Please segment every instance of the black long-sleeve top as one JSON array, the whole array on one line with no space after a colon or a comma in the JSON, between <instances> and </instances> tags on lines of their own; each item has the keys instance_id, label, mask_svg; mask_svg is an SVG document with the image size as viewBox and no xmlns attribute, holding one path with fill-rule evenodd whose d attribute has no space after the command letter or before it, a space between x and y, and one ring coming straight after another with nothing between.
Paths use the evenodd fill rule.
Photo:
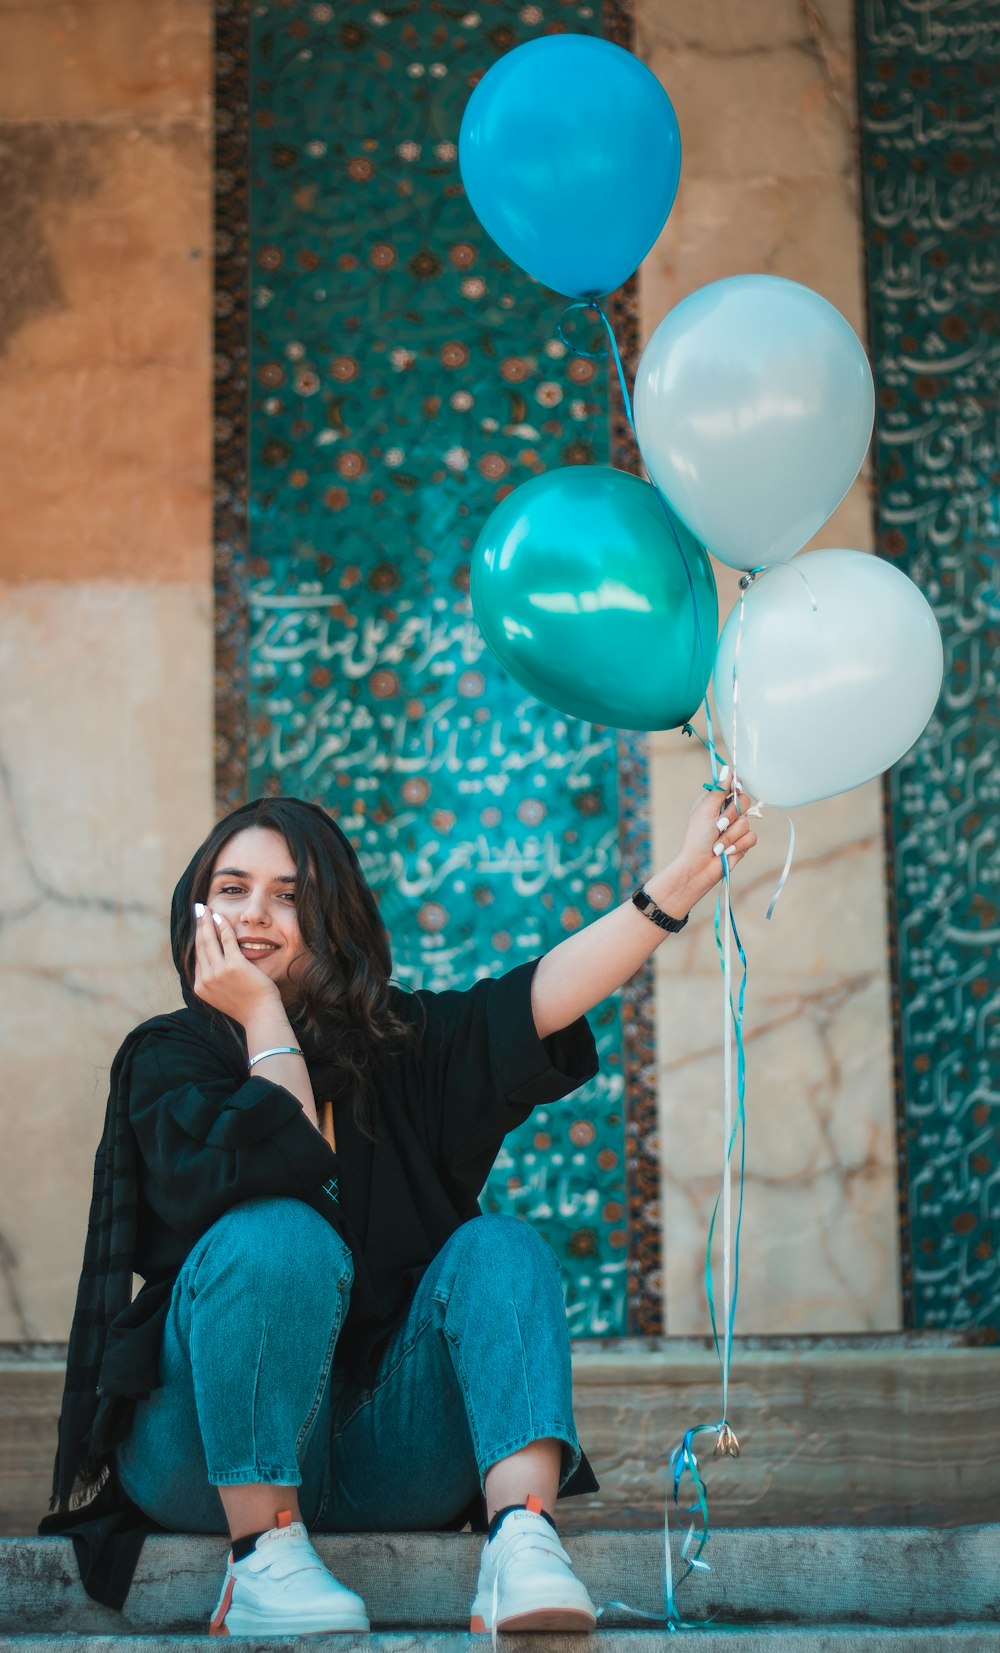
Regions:
<instances>
[{"instance_id":1,"label":"black long-sleeve top","mask_svg":"<svg viewBox=\"0 0 1000 1653\"><path fill-rule=\"evenodd\" d=\"M107 1330L97 1378L99 1428L107 1440L121 1438L130 1403L158 1386L160 1346L173 1283L192 1245L220 1215L239 1202L264 1195L303 1199L340 1233L353 1253L356 1280L336 1356L364 1383L373 1377L380 1349L399 1322L424 1270L457 1226L479 1214L478 1197L504 1137L537 1106L555 1102L597 1072L595 1041L584 1018L543 1041L536 1033L529 999L534 962L461 991L408 993L392 988L392 1009L416 1029L416 1039L399 1054L383 1059L374 1072L373 1142L357 1125L348 1106L335 1109L336 1153L306 1117L297 1098L264 1077L247 1076L245 1050L229 1028L197 1007L154 1019L132 1033L114 1067L109 1112L128 1110L118 1127L135 1150L134 1270L145 1282L137 1297L118 1312ZM43 1531L73 1530L85 1584L98 1598L121 1606L139 1548L133 1537L126 1562L112 1553L126 1501L111 1477L90 1533L80 1515L47 1517ZM564 1493L592 1491L597 1484L585 1458ZM309 1066L318 1104L329 1075ZM128 1509L133 1534L142 1525Z\"/></svg>"}]
</instances>

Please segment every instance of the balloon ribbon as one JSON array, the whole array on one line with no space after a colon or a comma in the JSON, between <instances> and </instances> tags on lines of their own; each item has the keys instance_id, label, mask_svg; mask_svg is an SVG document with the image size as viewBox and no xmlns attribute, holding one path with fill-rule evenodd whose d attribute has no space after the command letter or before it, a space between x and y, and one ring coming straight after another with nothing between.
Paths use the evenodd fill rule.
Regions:
<instances>
[{"instance_id":1,"label":"balloon ribbon","mask_svg":"<svg viewBox=\"0 0 1000 1653\"><path fill-rule=\"evenodd\" d=\"M738 1293L740 1240L745 1176L745 1057L743 1029L747 960L732 910L729 861L722 854L722 881L715 911L715 935L723 976L724 1046L724 1154L722 1183L713 1208L706 1246L705 1277L714 1346L720 1363L722 1383L722 1416L718 1422L690 1427L668 1455L671 1475L664 1506L664 1615L650 1615L619 1601L603 1603L597 1617L614 1608L650 1622L665 1623L668 1630L696 1627L697 1622L681 1618L674 1591L695 1570L711 1570L701 1556L711 1537L707 1489L692 1442L701 1434L715 1434L714 1456L739 1457L740 1446L728 1417L732 1339ZM581 300L567 307L556 326L559 338L573 353L592 359L613 357L625 413L638 450L639 444L623 364L611 323L599 302ZM581 308L604 323L610 350L602 352L584 351L567 338L562 324L567 314ZM679 1508L683 1479L689 1476L694 1497L686 1512L691 1519L679 1552L686 1569L675 1583L671 1556L669 1518L670 1497ZM690 568L666 499L650 478L686 573L691 596L703 675L707 683L707 652ZM712 1269L712 1247L721 1203L724 1319L720 1338ZM712 778L705 789L730 794L723 783L706 689L704 704L709 739L703 742L709 754ZM732 1159L737 1136L740 1142L739 1187L735 1235L732 1226ZM734 941L742 969L735 1004L733 993L732 945ZM740 813L735 753L732 765L733 798ZM684 732L697 733L689 723Z\"/></svg>"}]
</instances>

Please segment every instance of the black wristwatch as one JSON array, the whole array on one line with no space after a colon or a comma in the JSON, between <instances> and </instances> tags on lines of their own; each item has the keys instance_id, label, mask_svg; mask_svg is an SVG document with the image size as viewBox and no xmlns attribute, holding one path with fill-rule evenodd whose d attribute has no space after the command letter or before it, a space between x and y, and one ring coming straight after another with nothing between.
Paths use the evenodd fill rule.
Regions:
<instances>
[{"instance_id":1,"label":"black wristwatch","mask_svg":"<svg viewBox=\"0 0 1000 1653\"><path fill-rule=\"evenodd\" d=\"M679 920L670 916L657 906L641 885L632 896L632 902L639 911L665 931L673 933L681 931L689 921L687 916Z\"/></svg>"}]
</instances>

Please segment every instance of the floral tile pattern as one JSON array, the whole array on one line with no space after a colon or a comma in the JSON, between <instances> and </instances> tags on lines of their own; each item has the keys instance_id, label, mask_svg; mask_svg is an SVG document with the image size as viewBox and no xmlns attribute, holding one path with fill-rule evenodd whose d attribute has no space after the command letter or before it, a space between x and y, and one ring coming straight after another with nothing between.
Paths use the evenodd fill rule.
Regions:
<instances>
[{"instance_id":1,"label":"floral tile pattern","mask_svg":"<svg viewBox=\"0 0 1000 1653\"><path fill-rule=\"evenodd\" d=\"M563 302L508 263L472 217L459 179L456 138L469 90L495 59L521 41L559 30L601 31L601 13L577 3L516 6L488 0L481 12L420 0L392 7L266 0L218 8L220 212L218 619L220 802L274 791L309 796L333 810L355 843L384 910L400 980L437 989L463 985L537 955L617 902L645 863L645 763L637 741L554 713L525 694L486 652L469 604L469 556L492 505L522 480L558 465L633 459L612 408L603 364L570 354L556 333ZM485 1207L529 1216L552 1243L563 1265L571 1332L585 1336L660 1330L655 1120L650 1063L648 981L591 1015L603 1062L599 1079L556 1108L540 1111L509 1141L484 1195ZM616 303L626 349L634 342L634 304L627 291ZM628 18L616 10L607 30L620 39Z\"/></svg>"}]
</instances>

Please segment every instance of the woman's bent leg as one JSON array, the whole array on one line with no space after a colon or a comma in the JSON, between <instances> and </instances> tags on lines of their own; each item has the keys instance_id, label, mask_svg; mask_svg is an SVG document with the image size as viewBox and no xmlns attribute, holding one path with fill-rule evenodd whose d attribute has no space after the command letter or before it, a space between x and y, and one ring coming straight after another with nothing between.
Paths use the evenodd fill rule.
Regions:
<instances>
[{"instance_id":1,"label":"woman's bent leg","mask_svg":"<svg viewBox=\"0 0 1000 1653\"><path fill-rule=\"evenodd\" d=\"M483 1486L489 1470L535 1443L551 1442L560 1459L554 1480L563 1485L581 1457L572 1412L570 1354L558 1264L552 1251L528 1225L510 1217L490 1216L470 1220L450 1237L421 1280L407 1316L383 1356L375 1384L336 1417L331 1434L331 1499L319 1521L324 1530L420 1529L443 1525L460 1513Z\"/></svg>"},{"instance_id":2,"label":"woman's bent leg","mask_svg":"<svg viewBox=\"0 0 1000 1653\"><path fill-rule=\"evenodd\" d=\"M324 1498L321 1475L301 1485L305 1448L325 1394L336 1342L346 1309L353 1271L349 1250L333 1229L301 1201L278 1199L249 1202L231 1209L196 1242L176 1281L166 1325L161 1363L162 1386L138 1404L131 1432L116 1454L124 1491L153 1519L173 1530L227 1531L217 1487L261 1486L299 1487L305 1521L315 1516Z\"/></svg>"},{"instance_id":3,"label":"woman's bent leg","mask_svg":"<svg viewBox=\"0 0 1000 1653\"><path fill-rule=\"evenodd\" d=\"M331 1437L331 1500L319 1522L327 1530L418 1528L445 1524L464 1510L487 1480L519 1507L502 1508L485 1547L469 1622L472 1630L589 1630L597 1615L585 1586L576 1576L534 1486L542 1488L550 1502L581 1457L572 1415L569 1343L557 1261L549 1248L527 1225L508 1217L484 1217L468 1222L452 1235L421 1281L407 1317L386 1351L373 1389L336 1411Z\"/></svg>"}]
</instances>

